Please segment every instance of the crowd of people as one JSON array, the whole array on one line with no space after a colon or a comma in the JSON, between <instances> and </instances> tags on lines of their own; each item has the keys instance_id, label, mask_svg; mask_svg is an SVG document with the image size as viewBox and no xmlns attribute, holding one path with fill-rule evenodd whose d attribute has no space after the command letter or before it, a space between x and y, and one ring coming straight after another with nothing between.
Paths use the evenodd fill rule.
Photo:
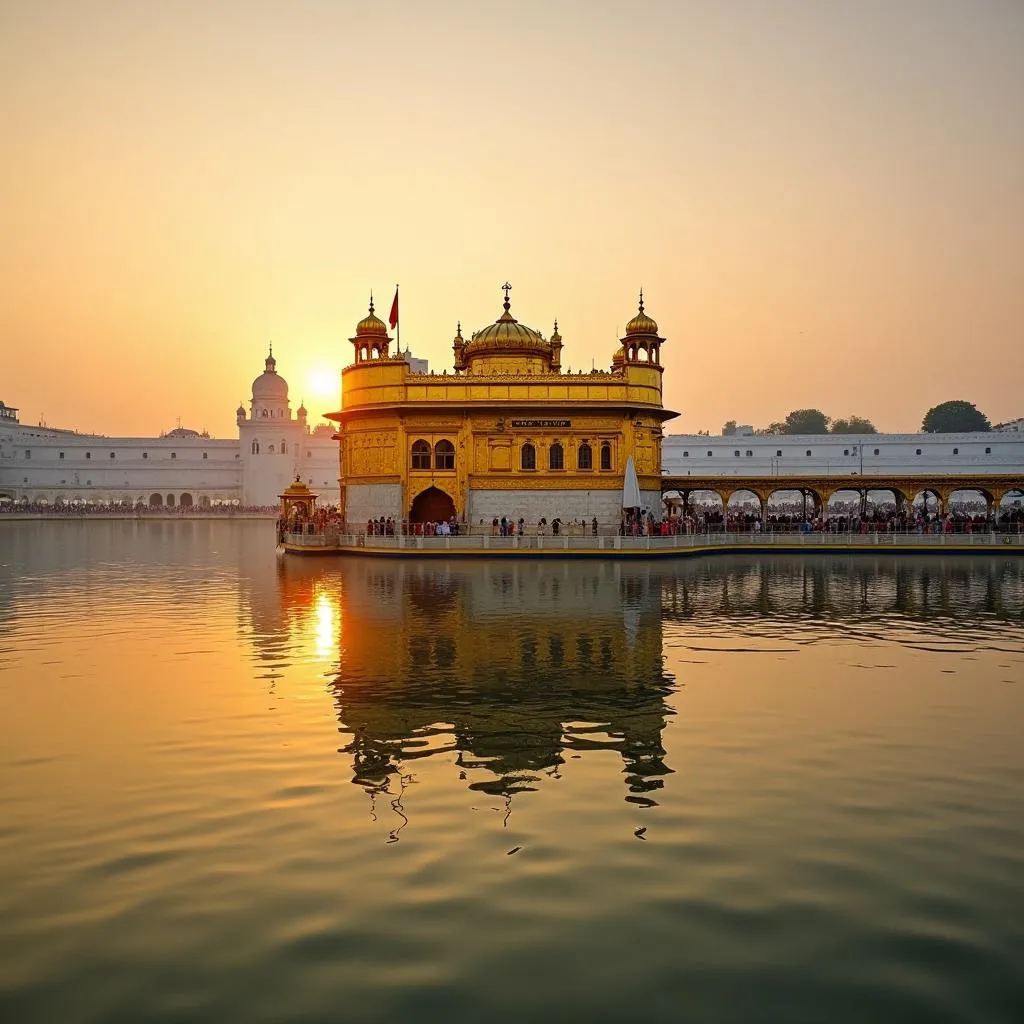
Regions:
<instances>
[{"instance_id":1,"label":"crowd of people","mask_svg":"<svg viewBox=\"0 0 1024 1024\"><path fill-rule=\"evenodd\" d=\"M755 505L734 505L724 512L720 504L692 505L683 510L677 508L659 517L646 510L624 510L618 523L601 523L597 518L565 520L558 516L542 517L534 524L508 515L466 524L454 516L446 520L419 522L380 516L357 525L345 522L338 508L318 505L310 516L294 513L288 521L279 520L279 532L361 534L367 537L491 535L496 537L618 535L639 537L723 533L807 533L866 534L871 533L968 534L978 532L1024 532L1024 509L1019 505L1005 507L991 515L983 504L952 505L943 513L920 506L900 508L895 505L872 505L865 510L856 504L832 503L825 514L807 512L800 506L773 506L765 517Z\"/></svg>"}]
</instances>

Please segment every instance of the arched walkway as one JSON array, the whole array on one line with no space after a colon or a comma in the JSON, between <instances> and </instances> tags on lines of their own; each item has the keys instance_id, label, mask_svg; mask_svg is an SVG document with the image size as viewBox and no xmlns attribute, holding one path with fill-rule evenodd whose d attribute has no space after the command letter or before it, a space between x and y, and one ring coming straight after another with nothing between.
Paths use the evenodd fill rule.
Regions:
<instances>
[{"instance_id":1,"label":"arched walkway","mask_svg":"<svg viewBox=\"0 0 1024 1024\"><path fill-rule=\"evenodd\" d=\"M410 522L429 522L446 521L456 515L455 505L450 495L436 487L429 487L417 495L413 501L410 512Z\"/></svg>"},{"instance_id":2,"label":"arched walkway","mask_svg":"<svg viewBox=\"0 0 1024 1024\"><path fill-rule=\"evenodd\" d=\"M149 500L149 506L155 508L163 506L163 498L161 494L157 493L151 493Z\"/></svg>"},{"instance_id":3,"label":"arched walkway","mask_svg":"<svg viewBox=\"0 0 1024 1024\"><path fill-rule=\"evenodd\" d=\"M190 492L185 492L180 496L179 503L180 507L192 507L193 503L193 497Z\"/></svg>"}]
</instances>

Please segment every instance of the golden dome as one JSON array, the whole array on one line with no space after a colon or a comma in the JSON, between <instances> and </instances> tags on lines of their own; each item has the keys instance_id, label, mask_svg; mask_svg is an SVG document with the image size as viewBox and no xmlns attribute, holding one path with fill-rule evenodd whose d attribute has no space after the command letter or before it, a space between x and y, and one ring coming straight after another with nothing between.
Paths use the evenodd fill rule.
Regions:
<instances>
[{"instance_id":1,"label":"golden dome","mask_svg":"<svg viewBox=\"0 0 1024 1024\"><path fill-rule=\"evenodd\" d=\"M279 497L314 497L319 496L310 490L306 483L297 478L296 480L291 483Z\"/></svg>"},{"instance_id":2,"label":"golden dome","mask_svg":"<svg viewBox=\"0 0 1024 1024\"><path fill-rule=\"evenodd\" d=\"M384 322L374 315L374 303L371 295L369 307L369 315L360 321L356 327L356 338L369 337L387 338L387 328Z\"/></svg>"},{"instance_id":3,"label":"golden dome","mask_svg":"<svg viewBox=\"0 0 1024 1024\"><path fill-rule=\"evenodd\" d=\"M550 358L552 354L552 346L539 332L519 323L510 313L510 303L506 289L503 314L495 323L475 333L465 347L465 357L493 353L538 353Z\"/></svg>"},{"instance_id":4,"label":"golden dome","mask_svg":"<svg viewBox=\"0 0 1024 1024\"><path fill-rule=\"evenodd\" d=\"M639 311L637 315L626 324L626 336L629 337L639 335L652 335L657 336L658 330L658 324L653 319L646 315L644 310L643 293L641 289L639 304Z\"/></svg>"}]
</instances>

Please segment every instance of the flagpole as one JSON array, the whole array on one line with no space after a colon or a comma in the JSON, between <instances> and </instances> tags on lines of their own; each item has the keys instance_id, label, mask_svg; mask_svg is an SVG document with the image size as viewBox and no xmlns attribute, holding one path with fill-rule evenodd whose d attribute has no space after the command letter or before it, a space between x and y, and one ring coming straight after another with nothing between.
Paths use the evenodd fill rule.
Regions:
<instances>
[{"instance_id":1,"label":"flagpole","mask_svg":"<svg viewBox=\"0 0 1024 1024\"><path fill-rule=\"evenodd\" d=\"M400 309L399 314L396 324L396 342L398 350L398 354L401 355L400 334ZM399 287L396 283L396 291L395 300L397 304L398 298Z\"/></svg>"}]
</instances>

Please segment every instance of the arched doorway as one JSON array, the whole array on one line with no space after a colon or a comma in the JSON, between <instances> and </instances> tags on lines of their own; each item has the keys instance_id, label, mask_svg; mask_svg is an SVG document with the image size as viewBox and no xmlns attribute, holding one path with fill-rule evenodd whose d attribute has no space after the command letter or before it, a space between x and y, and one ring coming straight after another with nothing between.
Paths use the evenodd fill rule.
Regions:
<instances>
[{"instance_id":1,"label":"arched doorway","mask_svg":"<svg viewBox=\"0 0 1024 1024\"><path fill-rule=\"evenodd\" d=\"M446 521L455 516L456 512L454 502L448 494L437 488L432 486L419 493L412 502L410 513L410 522L429 522Z\"/></svg>"},{"instance_id":2,"label":"arched doorway","mask_svg":"<svg viewBox=\"0 0 1024 1024\"><path fill-rule=\"evenodd\" d=\"M149 500L150 507L163 507L163 498L161 494L157 493L151 493Z\"/></svg>"},{"instance_id":3,"label":"arched doorway","mask_svg":"<svg viewBox=\"0 0 1024 1024\"><path fill-rule=\"evenodd\" d=\"M180 496L179 503L180 507L192 507L193 503L193 498L190 492L185 492Z\"/></svg>"}]
</instances>

